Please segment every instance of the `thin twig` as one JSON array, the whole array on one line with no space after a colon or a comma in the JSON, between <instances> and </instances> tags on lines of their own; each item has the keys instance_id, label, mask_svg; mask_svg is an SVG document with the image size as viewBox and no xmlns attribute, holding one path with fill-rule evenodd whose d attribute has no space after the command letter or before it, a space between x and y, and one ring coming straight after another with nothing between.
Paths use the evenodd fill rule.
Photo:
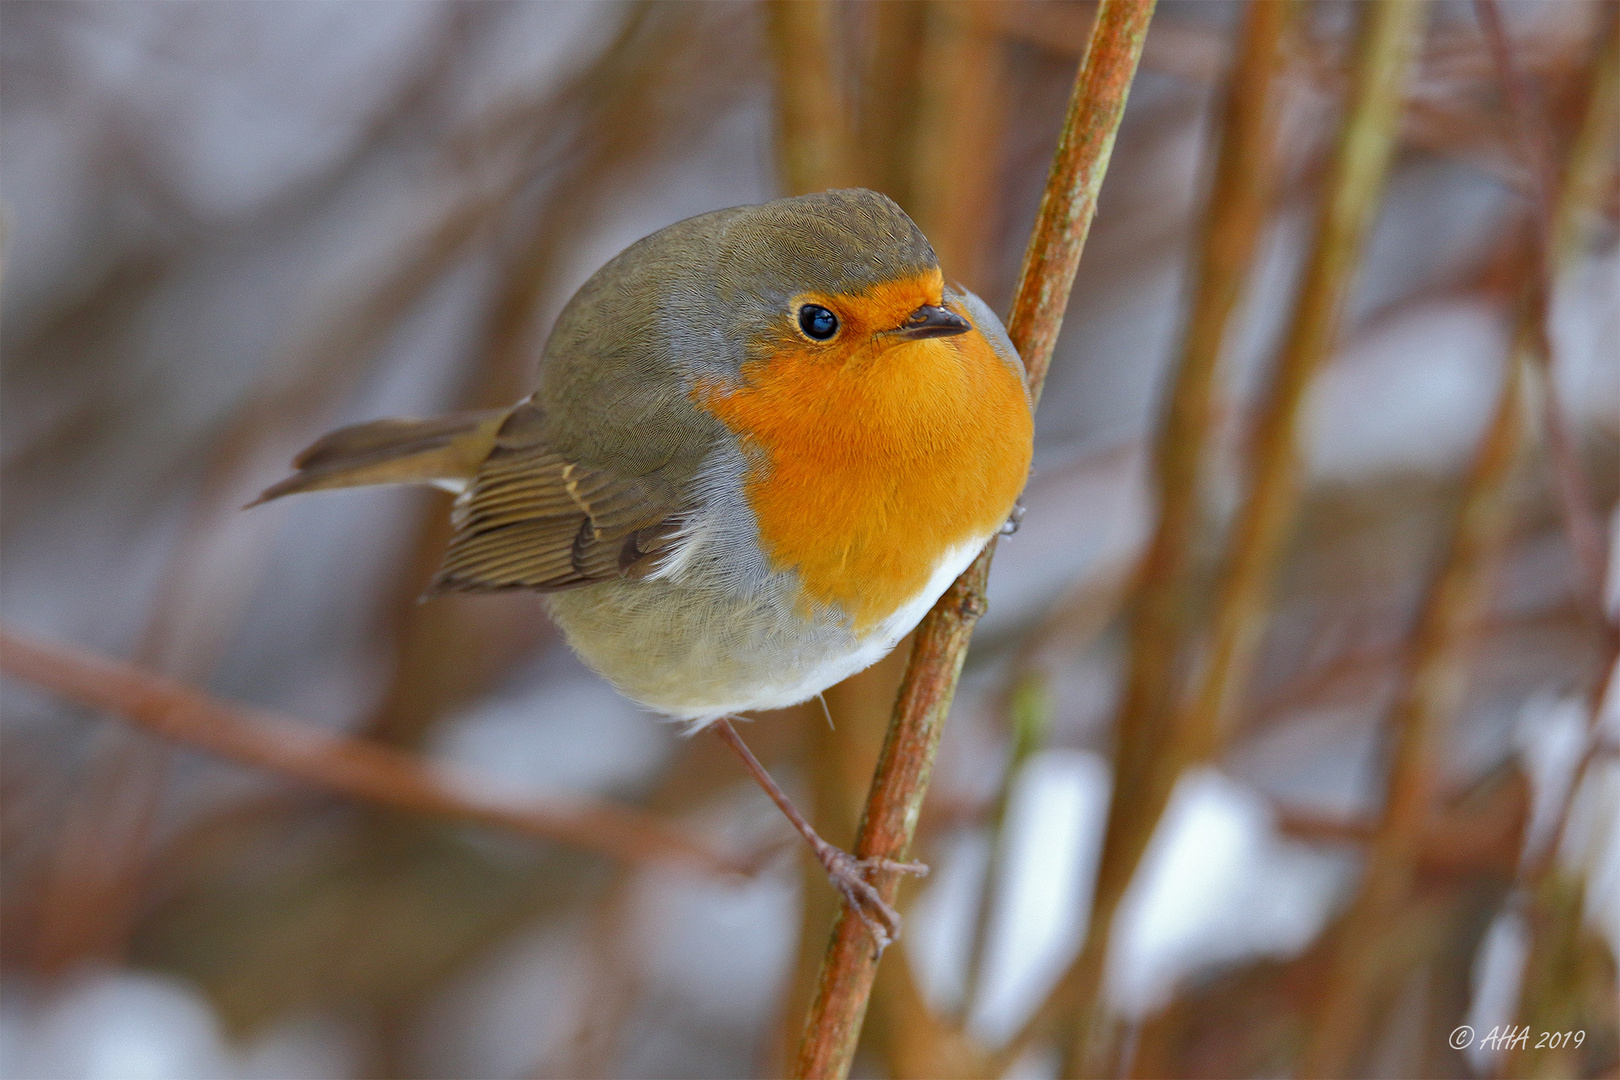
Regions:
<instances>
[{"instance_id":1,"label":"thin twig","mask_svg":"<svg viewBox=\"0 0 1620 1080\"><path fill-rule=\"evenodd\" d=\"M1298 482L1297 423L1304 392L1317 367L1333 347L1363 240L1375 211L1397 132L1404 74L1416 42L1421 8L1407 0L1391 0L1363 8L1363 32L1357 55L1353 102L1342 127L1328 178L1328 192L1302 294L1280 363L1276 383L1258 432L1255 481L1234 530L1233 553L1217 605L1215 640L1194 704L1179 722L1202 746L1219 745L1235 688L1243 684L1263 627L1271 570L1288 532ZM1086 943L1063 977L1013 1041L1008 1052L1027 1045L1068 1012L1077 1020L1071 1063L1076 1069L1106 1069L1106 1026L1096 1016L1111 921L1146 840L1123 835L1125 822L1110 821Z\"/></svg>"},{"instance_id":2,"label":"thin twig","mask_svg":"<svg viewBox=\"0 0 1620 1080\"><path fill-rule=\"evenodd\" d=\"M991 849L978 888L964 980L965 998L960 1018L965 1021L982 991L983 971L991 930L999 923L1007 900L1005 888L1014 839L1008 827L1010 805L1015 785L1030 757L1045 745L1052 718L1053 706L1047 673L1033 669L1026 672L1012 691L1008 709L1012 727L1009 754L988 817L988 832L991 839Z\"/></svg>"},{"instance_id":3,"label":"thin twig","mask_svg":"<svg viewBox=\"0 0 1620 1080\"><path fill-rule=\"evenodd\" d=\"M505 799L483 793L475 780L454 775L390 747L326 733L309 725L260 710L227 703L171 680L73 646L47 642L0 627L0 672L93 709L103 710L165 738L230 759L374 803L495 826L634 863L660 864L716 874L740 874L742 866L694 841L666 823L631 808L584 800Z\"/></svg>"},{"instance_id":4,"label":"thin twig","mask_svg":"<svg viewBox=\"0 0 1620 1080\"><path fill-rule=\"evenodd\" d=\"M1157 449L1158 520L1141 569L1139 608L1131 628L1131 663L1116 731L1121 743L1117 757L1118 790L1132 785L1136 757L1125 744L1163 714L1173 695L1176 653L1189 615L1188 572L1201 509L1199 492L1214 433L1216 375L1231 320L1258 244L1277 180L1278 164L1274 146L1278 113L1276 71L1296 8L1292 2L1263 2L1249 5L1239 62L1231 82L1198 273L1198 289L1184 335L1183 353ZM1135 750L1153 753L1151 737Z\"/></svg>"},{"instance_id":5,"label":"thin twig","mask_svg":"<svg viewBox=\"0 0 1620 1080\"><path fill-rule=\"evenodd\" d=\"M1528 815L1528 788L1522 774L1513 772L1516 783L1502 783L1478 799L1473 792L1441 792L1452 803L1426 819L1414 851L1414 874L1465 875L1487 871L1503 877L1511 875L1516 866L1517 842ZM1278 833L1307 843L1361 848L1374 841L1379 822L1360 816L1345 818L1278 805L1274 811Z\"/></svg>"},{"instance_id":6,"label":"thin twig","mask_svg":"<svg viewBox=\"0 0 1620 1080\"><path fill-rule=\"evenodd\" d=\"M1584 592L1600 620L1608 622L1604 602L1604 547L1602 526L1580 460L1575 438L1557 392L1553 346L1549 323L1556 258L1551 249L1558 240L1556 223L1559 176L1548 140L1547 120L1531 85L1517 65L1495 0L1474 0L1478 19L1487 39L1514 130L1516 148L1528 167L1533 215L1532 271L1528 293L1529 358L1534 362L1544 384L1539 397L1553 476L1555 496L1576 561Z\"/></svg>"},{"instance_id":7,"label":"thin twig","mask_svg":"<svg viewBox=\"0 0 1620 1080\"><path fill-rule=\"evenodd\" d=\"M1162 812L1180 767L1205 746L1174 746L1178 734L1189 743L1193 729L1183 724L1177 732L1171 714L1176 696L1178 659L1190 616L1192 555L1200 518L1203 471L1216 435L1215 398L1218 365L1276 185L1280 165L1274 147L1279 110L1277 69L1296 9L1294 4L1262 2L1248 6L1238 63L1229 86L1220 150L1208 199L1209 215L1199 260L1197 290L1185 331L1183 352L1156 452L1158 519L1141 567L1140 594L1130 633L1130 665L1115 728L1114 782L1088 946L1072 982L1077 998L1071 1005L1077 1020L1088 1015L1095 1001L1111 918Z\"/></svg>"},{"instance_id":8,"label":"thin twig","mask_svg":"<svg viewBox=\"0 0 1620 1080\"><path fill-rule=\"evenodd\" d=\"M1588 743L1553 813L1553 825L1538 850L1524 850L1510 903L1524 910L1531 937L1519 997L1517 1018L1521 1023L1540 1022L1563 1013L1568 995L1572 922L1579 926L1583 887L1570 888L1563 878L1560 854L1564 849L1573 806L1605 746L1600 719L1620 669L1620 642L1612 632L1612 621L1603 623L1608 640L1600 674L1586 695ZM1600 46L1589 87L1585 115L1572 147L1549 233L1549 281L1580 248L1583 217L1593 209L1613 172L1617 114L1620 110L1620 43L1616 12L1611 6L1600 23ZM1570 1062L1545 1048L1515 1047L1499 1065L1500 1076L1552 1075L1569 1069Z\"/></svg>"},{"instance_id":9,"label":"thin twig","mask_svg":"<svg viewBox=\"0 0 1620 1080\"><path fill-rule=\"evenodd\" d=\"M463 182L466 189L385 263L390 271L376 288L335 305L328 319L317 320L318 331L272 359L265 379L246 394L214 437L190 457L207 463L194 485L134 650L138 663L184 679L199 679L212 667L258 583L274 533L236 514L247 491L298 447L305 426L365 373L398 317L465 254L497 211L497 202L484 187ZM151 824L168 787L167 746L111 728L99 737L74 801L64 812L58 844L45 871L40 920L33 933L37 960L47 968L76 963L94 951L107 960L116 955L140 899ZM368 133L347 152L342 166L257 211L239 229L244 237L284 230L289 213L333 197L364 163L387 147L402 127L418 133L436 85L444 81L462 37L458 31L432 52L391 108L373 118Z\"/></svg>"},{"instance_id":10,"label":"thin twig","mask_svg":"<svg viewBox=\"0 0 1620 1080\"><path fill-rule=\"evenodd\" d=\"M1079 73L1007 325L1029 374L1032 397L1038 400L1153 8L1153 0L1102 0ZM908 850L974 622L985 611L984 590L994 541L948 590L921 624L866 806L856 849L857 857L903 860ZM878 961L860 921L845 907L830 942L815 1000L808 1015L792 1074L802 1077L843 1077L849 1072ZM895 874L882 874L876 882L886 901L892 902L897 886Z\"/></svg>"},{"instance_id":11,"label":"thin twig","mask_svg":"<svg viewBox=\"0 0 1620 1080\"><path fill-rule=\"evenodd\" d=\"M1516 348L1509 360L1504 389L1472 475L1447 563L1428 595L1414 640L1409 674L1402 686L1391 720L1394 749L1383 814L1373 838L1360 890L1336 943L1328 987L1311 1028L1301 1065L1303 1077L1330 1077L1346 1074L1364 1026L1379 972L1373 961L1384 953L1374 947L1388 929L1393 914L1408 895L1421 836L1435 807L1440 747L1446 724L1459 707L1466 684L1466 652L1491 588L1510 511L1509 482L1523 442L1524 369Z\"/></svg>"},{"instance_id":12,"label":"thin twig","mask_svg":"<svg viewBox=\"0 0 1620 1080\"><path fill-rule=\"evenodd\" d=\"M1083 249L1154 6L1149 0L1102 0L1096 16L1026 254L1007 323L1009 334L1025 363L1032 399L1038 403Z\"/></svg>"},{"instance_id":13,"label":"thin twig","mask_svg":"<svg viewBox=\"0 0 1620 1080\"><path fill-rule=\"evenodd\" d=\"M614 41L587 66L559 87L539 96L528 94L510 107L512 122L493 125L519 141L529 167L519 173L531 181L536 170L547 178L538 192L509 191L504 202L502 271L454 396L460 409L508 405L526 392L533 374L535 336L546 304L557 301L555 272L567 252L581 244L600 208L632 168L665 153L712 110L697 111L702 97L672 93L698 43L713 40L707 24L717 13L698 5L659 5L645 0L624 7ZM428 502L418 510L411 545L381 606L380 621L390 639L392 676L361 731L397 745L412 746L452 708L476 696L552 629L531 597L485 598L474 604L453 595L420 605L421 591L443 557L452 523L443 503Z\"/></svg>"},{"instance_id":14,"label":"thin twig","mask_svg":"<svg viewBox=\"0 0 1620 1080\"><path fill-rule=\"evenodd\" d=\"M893 139L893 154L904 156L903 206L929 238L947 279L986 295L999 290L987 274L991 242L1003 215L1001 173L1006 161L1007 50L1004 40L986 23L1001 0L931 0L927 3L867 6L913 10L910 15L876 15L890 35L870 52L874 74L893 62L877 48L895 48L896 23L911 17L915 22L911 78L900 103L906 125L880 126L884 112L900 111L863 99L863 128L877 144ZM881 966L874 981L864 1036L884 1070L895 1076L968 1076L978 1056L960 1027L930 1010L902 957ZM852 839L910 652L909 641L881 668L889 675L879 684L869 681L858 712L845 707L835 711L841 731L820 736L827 745L845 741L855 721L862 753L857 769L839 769ZM824 915L800 951L809 963L804 998L792 1015L791 1040L810 1002L832 918ZM903 887L895 905L900 909L915 890ZM894 84L899 74L878 77ZM818 765L816 775L830 772Z\"/></svg>"},{"instance_id":15,"label":"thin twig","mask_svg":"<svg viewBox=\"0 0 1620 1080\"><path fill-rule=\"evenodd\" d=\"M872 22L867 28L879 41L861 80L860 117L849 115L844 59L840 30L850 23L832 0L766 0L762 7L773 81L777 188L788 197L861 181L909 207L910 136L916 122L916 78L926 12L923 4L870 5L861 13ZM807 810L817 832L842 849L853 846L866 779L879 745L893 691L893 682L874 708L869 685L881 672L870 668L828 690L795 715L805 743L801 751L810 798ZM824 936L839 910L840 894L826 886L826 870L808 845L797 858L803 898L794 968L778 1019L767 1072L784 1072L797 1040L799 1020L813 996Z\"/></svg>"},{"instance_id":16,"label":"thin twig","mask_svg":"<svg viewBox=\"0 0 1620 1080\"><path fill-rule=\"evenodd\" d=\"M1425 8L1408 0L1385 0L1363 8L1351 101L1330 166L1326 200L1302 291L1281 357L1273 390L1256 432L1253 485L1231 535L1229 561L1216 602L1210 656L1190 705L1177 722L1192 757L1200 757L1224 742L1237 699L1244 692L1267 626L1272 578L1292 527L1302 467L1298 433L1306 392L1317 370L1334 349L1367 234L1374 220L1398 135L1407 72L1422 35ZM1095 1067L1094 1036L1104 1029L1093 1014L1112 915L1129 879L1114 878L1110 893L1099 887L1086 951L1097 953L1077 1036L1077 1061Z\"/></svg>"},{"instance_id":17,"label":"thin twig","mask_svg":"<svg viewBox=\"0 0 1620 1080\"><path fill-rule=\"evenodd\" d=\"M1328 193L1298 305L1278 365L1275 383L1256 430L1253 484L1230 538L1231 559L1217 599L1211 655L1182 724L1213 746L1219 742L1237 696L1243 690L1264 630L1272 575L1289 533L1297 500L1302 462L1297 441L1305 394L1315 374L1337 344L1343 313L1395 148L1403 81L1422 28L1424 6L1409 0L1382 0L1365 8L1351 107L1341 130L1327 184Z\"/></svg>"}]
</instances>

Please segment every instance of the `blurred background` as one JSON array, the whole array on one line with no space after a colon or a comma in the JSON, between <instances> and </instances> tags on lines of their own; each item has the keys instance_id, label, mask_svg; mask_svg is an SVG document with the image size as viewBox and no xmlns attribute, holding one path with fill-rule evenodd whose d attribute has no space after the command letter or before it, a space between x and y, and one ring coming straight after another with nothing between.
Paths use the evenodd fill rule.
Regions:
<instances>
[{"instance_id":1,"label":"blurred background","mask_svg":"<svg viewBox=\"0 0 1620 1080\"><path fill-rule=\"evenodd\" d=\"M0 1071L16 1078L746 1076L781 1072L836 910L832 891L728 752L629 705L571 656L532 595L417 601L447 538L448 495L370 489L239 510L310 440L341 422L507 403L527 394L551 319L589 273L628 243L689 214L856 182L899 199L935 243L946 271L1005 313L1095 5L1044 0L807 3L7 3L0 7L1 616L6 627L0 771ZM1072 1068L1085 1014L1074 966L1084 941L1102 963L1103 1070L1111 1075L1619 1076L1615 953L1620 944L1620 710L1613 690L1620 379L1616 11L1608 0L1500 4L1505 55L1467 2L1425 6L1388 177L1329 358L1304 390L1297 445L1256 436L1295 319L1367 5L1160 0L1038 415L1036 462L1022 530L1002 543L914 851L935 873L902 894L907 934L884 958L855 1069L858 1076L1054 1076ZM837 844L851 843L905 649L827 694L828 705L759 716L745 735ZM1250 478L1274 454L1292 455L1300 482L1253 626L1256 650L1214 735L1188 743L1163 719L1202 693ZM209 694L215 708L164 713L83 650ZM1169 422L1201 356L1210 389L1193 424ZM72 645L78 690L40 675L39 653ZM531 821L566 803L582 825L566 835ZM1531 1026L1529 1045L1480 1042L1507 1024ZM1194 462L1193 484L1165 485L1169 460ZM1167 505L1190 526L1166 540Z\"/></svg>"}]
</instances>

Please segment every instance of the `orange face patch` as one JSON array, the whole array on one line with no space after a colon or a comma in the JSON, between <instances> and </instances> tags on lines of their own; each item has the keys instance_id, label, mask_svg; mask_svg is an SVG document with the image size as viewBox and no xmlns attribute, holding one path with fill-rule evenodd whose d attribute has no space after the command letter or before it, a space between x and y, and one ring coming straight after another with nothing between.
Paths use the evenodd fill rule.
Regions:
<instances>
[{"instance_id":1,"label":"orange face patch","mask_svg":"<svg viewBox=\"0 0 1620 1080\"><path fill-rule=\"evenodd\" d=\"M857 634L871 629L921 591L946 551L998 528L1025 483L1031 457L1032 419L1022 383L977 330L956 336L909 341L886 335L921 305L940 303L942 283L936 275L882 286L858 296L807 295L798 301L822 304L839 316L839 332L824 344L784 337L771 354L744 365L741 385L699 384L693 391L697 404L725 422L756 460L745 481L745 492L758 521L762 546L772 567L797 570L808 602L837 605L850 615Z\"/></svg>"}]
</instances>

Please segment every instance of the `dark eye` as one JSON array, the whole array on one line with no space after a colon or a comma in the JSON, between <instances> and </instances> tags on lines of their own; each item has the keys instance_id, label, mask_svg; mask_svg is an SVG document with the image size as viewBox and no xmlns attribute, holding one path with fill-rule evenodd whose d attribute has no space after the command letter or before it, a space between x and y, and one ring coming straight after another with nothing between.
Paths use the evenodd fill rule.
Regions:
<instances>
[{"instance_id":1,"label":"dark eye","mask_svg":"<svg viewBox=\"0 0 1620 1080\"><path fill-rule=\"evenodd\" d=\"M799 309L798 322L804 333L815 340L824 341L830 338L838 331L838 318L829 310L818 305L806 304Z\"/></svg>"}]
</instances>

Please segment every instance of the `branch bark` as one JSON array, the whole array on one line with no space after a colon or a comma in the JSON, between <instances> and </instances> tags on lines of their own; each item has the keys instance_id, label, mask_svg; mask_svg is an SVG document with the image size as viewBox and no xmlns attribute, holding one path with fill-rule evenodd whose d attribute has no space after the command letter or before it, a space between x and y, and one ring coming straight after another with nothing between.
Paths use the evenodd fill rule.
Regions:
<instances>
[{"instance_id":1,"label":"branch bark","mask_svg":"<svg viewBox=\"0 0 1620 1080\"><path fill-rule=\"evenodd\" d=\"M633 809L584 800L510 800L482 793L476 780L447 773L407 753L381 745L321 732L308 724L224 702L179 683L73 646L46 642L0 626L0 672L77 703L112 714L164 738L229 759L373 803L493 826L634 863L663 865L715 874L744 873L746 868L696 842L660 820Z\"/></svg>"},{"instance_id":2,"label":"branch bark","mask_svg":"<svg viewBox=\"0 0 1620 1080\"><path fill-rule=\"evenodd\" d=\"M1008 324L1009 333L1027 368L1033 400L1038 400L1153 9L1153 0L1103 0L1097 13L1026 255ZM985 609L984 590L995 541L946 592L921 624L868 798L856 849L857 857L903 859L913 837L937 748L974 623ZM850 1069L879 959L861 923L846 908L835 927L793 1068L796 1077L844 1077ZM892 903L898 886L894 874L878 878L878 890Z\"/></svg>"}]
</instances>

